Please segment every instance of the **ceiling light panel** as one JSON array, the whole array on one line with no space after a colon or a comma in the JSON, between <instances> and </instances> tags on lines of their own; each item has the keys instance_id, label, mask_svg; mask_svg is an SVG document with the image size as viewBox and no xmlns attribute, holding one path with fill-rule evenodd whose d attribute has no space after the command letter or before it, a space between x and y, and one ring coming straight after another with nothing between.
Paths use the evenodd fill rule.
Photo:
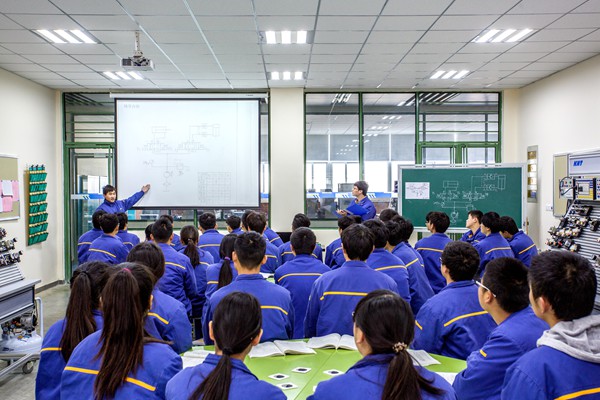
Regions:
<instances>
[{"instance_id":1,"label":"ceiling light panel","mask_svg":"<svg viewBox=\"0 0 600 400\"><path fill-rule=\"evenodd\" d=\"M276 44L297 44L301 45L303 44L312 43L314 36L314 32L310 31L303 30L297 31L292 31L287 30L283 31L265 31L260 33L261 42L269 45Z\"/></svg>"},{"instance_id":2,"label":"ceiling light panel","mask_svg":"<svg viewBox=\"0 0 600 400\"><path fill-rule=\"evenodd\" d=\"M96 42L89 33L84 32L80 30L68 30L57 29L52 31L44 29L37 30L32 31L38 34L47 40L53 43L58 44L68 43L77 44L95 44Z\"/></svg>"},{"instance_id":3,"label":"ceiling light panel","mask_svg":"<svg viewBox=\"0 0 600 400\"><path fill-rule=\"evenodd\" d=\"M511 43L519 41L530 35L534 31L531 29L524 29L520 30L514 29L507 29L503 30L495 29L491 29L483 32L472 41L478 43Z\"/></svg>"}]
</instances>

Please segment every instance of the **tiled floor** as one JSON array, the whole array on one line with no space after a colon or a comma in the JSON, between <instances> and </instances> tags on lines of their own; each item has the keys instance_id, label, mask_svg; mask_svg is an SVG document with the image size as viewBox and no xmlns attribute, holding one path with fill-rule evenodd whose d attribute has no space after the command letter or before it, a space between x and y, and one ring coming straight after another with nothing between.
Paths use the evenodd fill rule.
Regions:
<instances>
[{"instance_id":1,"label":"tiled floor","mask_svg":"<svg viewBox=\"0 0 600 400\"><path fill-rule=\"evenodd\" d=\"M14 371L0 380L0 399L5 400L20 400L35 399L35 380L38 364L36 363L33 372L27 375L23 374L20 370ZM47 331L52 324L63 317L68 303L69 289L68 285L60 285L42 292L38 296L42 298L43 308L44 331ZM0 370L8 364L4 361L0 361Z\"/></svg>"}]
</instances>

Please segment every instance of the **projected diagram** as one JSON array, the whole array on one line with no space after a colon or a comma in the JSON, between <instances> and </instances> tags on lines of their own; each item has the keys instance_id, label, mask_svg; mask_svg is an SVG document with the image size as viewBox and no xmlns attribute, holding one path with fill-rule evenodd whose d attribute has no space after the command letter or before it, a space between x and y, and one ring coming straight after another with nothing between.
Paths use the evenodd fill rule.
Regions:
<instances>
[{"instance_id":1,"label":"projected diagram","mask_svg":"<svg viewBox=\"0 0 600 400\"><path fill-rule=\"evenodd\" d=\"M203 202L208 203L217 203L224 198L230 198L232 195L231 188L233 187L232 182L232 174L227 172L198 172L197 176L198 182L198 199Z\"/></svg>"},{"instance_id":2,"label":"projected diagram","mask_svg":"<svg viewBox=\"0 0 600 400\"><path fill-rule=\"evenodd\" d=\"M506 183L507 177L503 174L490 173L471 177L471 181L470 188L460 188L460 181L448 180L443 180L443 191L435 193L432 189L432 198L437 200L433 203L441 209L446 210L452 223L457 222L459 215L459 211L467 212L476 208L474 203L487 198L492 195L499 194L506 190Z\"/></svg>"}]
</instances>

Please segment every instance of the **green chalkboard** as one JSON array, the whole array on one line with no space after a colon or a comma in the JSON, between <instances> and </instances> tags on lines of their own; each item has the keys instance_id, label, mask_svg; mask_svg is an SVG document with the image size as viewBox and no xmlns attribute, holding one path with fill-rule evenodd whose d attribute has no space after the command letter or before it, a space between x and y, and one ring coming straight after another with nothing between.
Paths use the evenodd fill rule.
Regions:
<instances>
[{"instance_id":1,"label":"green chalkboard","mask_svg":"<svg viewBox=\"0 0 600 400\"><path fill-rule=\"evenodd\" d=\"M514 218L518 225L523 225L525 207L523 165L517 165L513 166L463 167L399 167L399 175L398 212L412 221L415 227L425 227L425 215L430 211L442 211L449 215L451 220L451 228L464 229L469 210L477 209L483 212L494 211L501 215L508 215Z\"/></svg>"}]
</instances>

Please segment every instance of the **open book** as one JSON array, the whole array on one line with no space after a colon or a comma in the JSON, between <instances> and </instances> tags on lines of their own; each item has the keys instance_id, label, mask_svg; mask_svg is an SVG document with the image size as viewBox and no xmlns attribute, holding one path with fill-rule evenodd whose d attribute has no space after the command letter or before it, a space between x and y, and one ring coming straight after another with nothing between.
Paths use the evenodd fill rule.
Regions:
<instances>
[{"instance_id":1,"label":"open book","mask_svg":"<svg viewBox=\"0 0 600 400\"><path fill-rule=\"evenodd\" d=\"M209 354L214 354L214 351L209 351L201 349L196 350L192 350L188 351L182 355L183 368L192 367L203 363L206 358Z\"/></svg>"},{"instance_id":2,"label":"open book","mask_svg":"<svg viewBox=\"0 0 600 400\"><path fill-rule=\"evenodd\" d=\"M251 358L255 358L275 356L282 356L286 354L317 354L313 349L308 347L306 343L302 341L284 341L276 340L273 342L267 342L261 343L251 349L249 356Z\"/></svg>"},{"instance_id":3,"label":"open book","mask_svg":"<svg viewBox=\"0 0 600 400\"><path fill-rule=\"evenodd\" d=\"M328 335L320 337L314 337L308 340L307 346L311 348L333 348L337 349L358 350L354 341L354 337L349 335L340 335L336 333L333 333Z\"/></svg>"},{"instance_id":4,"label":"open book","mask_svg":"<svg viewBox=\"0 0 600 400\"><path fill-rule=\"evenodd\" d=\"M432 357L424 350L419 350L407 349L408 353L410 354L413 359L413 365L419 365L425 367L431 365L442 364Z\"/></svg>"}]
</instances>

